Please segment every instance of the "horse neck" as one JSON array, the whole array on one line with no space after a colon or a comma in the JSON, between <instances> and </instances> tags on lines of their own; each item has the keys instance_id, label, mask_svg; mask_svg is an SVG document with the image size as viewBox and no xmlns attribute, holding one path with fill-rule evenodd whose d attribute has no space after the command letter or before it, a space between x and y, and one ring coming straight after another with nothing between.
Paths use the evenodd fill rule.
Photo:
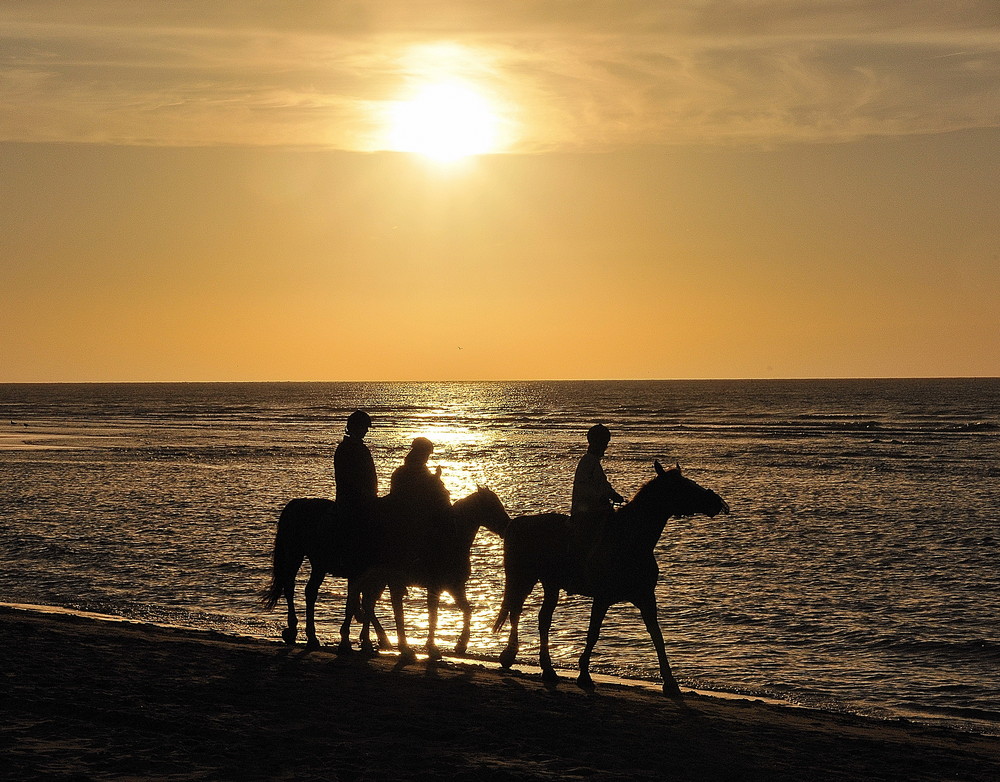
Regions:
<instances>
[{"instance_id":1,"label":"horse neck","mask_svg":"<svg viewBox=\"0 0 1000 782\"><path fill-rule=\"evenodd\" d=\"M456 524L463 535L466 526L471 527L470 544L480 526L485 527L502 538L511 519L509 514L495 495L491 498L480 503L474 494L470 497L457 501L454 505Z\"/></svg>"},{"instance_id":2,"label":"horse neck","mask_svg":"<svg viewBox=\"0 0 1000 782\"><path fill-rule=\"evenodd\" d=\"M632 539L643 548L653 549L660 538L668 520L673 514L672 507L653 501L651 497L640 492L634 499L616 512L619 529L628 530Z\"/></svg>"},{"instance_id":3,"label":"horse neck","mask_svg":"<svg viewBox=\"0 0 1000 782\"><path fill-rule=\"evenodd\" d=\"M458 538L462 545L470 550L478 530L482 526L501 536L510 520L509 516L501 506L494 512L488 507L481 507L474 495L456 502L453 506L453 517Z\"/></svg>"},{"instance_id":4,"label":"horse neck","mask_svg":"<svg viewBox=\"0 0 1000 782\"><path fill-rule=\"evenodd\" d=\"M472 546L480 525L477 523L471 523L457 515L455 516L456 542L462 551L471 551Z\"/></svg>"},{"instance_id":5,"label":"horse neck","mask_svg":"<svg viewBox=\"0 0 1000 782\"><path fill-rule=\"evenodd\" d=\"M486 511L481 518L481 526L485 527L492 532L502 538L506 532L507 528L511 521L511 517L502 504L498 503L494 512Z\"/></svg>"}]
</instances>

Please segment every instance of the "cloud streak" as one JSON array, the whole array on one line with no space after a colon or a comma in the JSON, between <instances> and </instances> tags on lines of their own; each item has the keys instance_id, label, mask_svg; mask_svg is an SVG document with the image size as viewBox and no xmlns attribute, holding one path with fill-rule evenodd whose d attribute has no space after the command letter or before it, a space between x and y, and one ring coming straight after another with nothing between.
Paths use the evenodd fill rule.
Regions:
<instances>
[{"instance_id":1,"label":"cloud streak","mask_svg":"<svg viewBox=\"0 0 1000 782\"><path fill-rule=\"evenodd\" d=\"M256 3L238 13L211 4L127 2L36 2L7 3L0 13L0 140L146 145L297 145L359 150L378 148L378 119L387 103L438 68L472 81L507 109L511 124L510 151L604 150L637 145L704 143L776 144L943 132L1000 126L1000 17L994 0L947 3L849 0L822 2L618 2L475 4L463 3Z\"/></svg>"}]
</instances>

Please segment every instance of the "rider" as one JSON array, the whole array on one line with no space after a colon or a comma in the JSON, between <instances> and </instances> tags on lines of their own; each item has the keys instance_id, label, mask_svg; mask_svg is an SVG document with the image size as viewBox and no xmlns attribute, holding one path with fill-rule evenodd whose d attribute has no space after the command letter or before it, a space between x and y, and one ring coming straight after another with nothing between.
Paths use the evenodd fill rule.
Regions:
<instances>
[{"instance_id":1,"label":"rider","mask_svg":"<svg viewBox=\"0 0 1000 782\"><path fill-rule=\"evenodd\" d=\"M624 499L611 485L601 464L601 459L605 453L611 438L610 430L602 424L595 424L587 432L588 450L579 461L574 478L571 507L571 516L576 518L589 514L597 514L604 518L608 518L615 504L623 503Z\"/></svg>"},{"instance_id":2,"label":"rider","mask_svg":"<svg viewBox=\"0 0 1000 782\"><path fill-rule=\"evenodd\" d=\"M404 534L412 541L417 558L425 557L440 540L441 534L452 531L450 494L441 479L441 466L433 472L427 467L427 462L434 449L434 444L426 437L416 437L402 465L395 470L391 476L389 496L394 500L404 524Z\"/></svg>"},{"instance_id":3,"label":"rider","mask_svg":"<svg viewBox=\"0 0 1000 782\"><path fill-rule=\"evenodd\" d=\"M338 504L352 508L365 507L377 498L378 482L373 457L363 439L372 425L372 420L369 414L362 410L357 410L348 417L344 438L335 450L334 457L335 498Z\"/></svg>"},{"instance_id":4,"label":"rider","mask_svg":"<svg viewBox=\"0 0 1000 782\"><path fill-rule=\"evenodd\" d=\"M571 554L578 561L585 559L599 539L602 532L613 517L613 505L624 502L623 497L614 489L607 478L601 462L611 438L610 430L602 424L596 424L587 431L588 449L579 462L574 477L570 518L571 534L570 538Z\"/></svg>"},{"instance_id":5,"label":"rider","mask_svg":"<svg viewBox=\"0 0 1000 782\"><path fill-rule=\"evenodd\" d=\"M404 463L394 471L390 480L390 494L402 500L416 502L435 510L450 508L450 494L441 479L441 469L439 465L433 474L428 467L427 462L434 449L434 444L426 437L418 437L412 441L410 452L404 457Z\"/></svg>"}]
</instances>

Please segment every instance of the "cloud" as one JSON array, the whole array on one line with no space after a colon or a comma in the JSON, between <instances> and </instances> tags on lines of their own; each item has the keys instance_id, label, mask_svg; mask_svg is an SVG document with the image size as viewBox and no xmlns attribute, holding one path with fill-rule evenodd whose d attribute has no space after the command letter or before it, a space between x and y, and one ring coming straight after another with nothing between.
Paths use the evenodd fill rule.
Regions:
<instances>
[{"instance_id":1,"label":"cloud","mask_svg":"<svg viewBox=\"0 0 1000 782\"><path fill-rule=\"evenodd\" d=\"M842 140L864 136L933 133L1000 126L1000 24L994 0L883 2L864 0L677 2L639 1L552 3L387 2L222 4L35 0L5 4L0 14L4 35L0 52L0 140L162 145L300 145L363 150L376 148L380 110L408 86L444 68L474 82L506 108L517 133L509 145L513 151L602 150L635 145L690 143L779 143Z\"/></svg>"}]
</instances>

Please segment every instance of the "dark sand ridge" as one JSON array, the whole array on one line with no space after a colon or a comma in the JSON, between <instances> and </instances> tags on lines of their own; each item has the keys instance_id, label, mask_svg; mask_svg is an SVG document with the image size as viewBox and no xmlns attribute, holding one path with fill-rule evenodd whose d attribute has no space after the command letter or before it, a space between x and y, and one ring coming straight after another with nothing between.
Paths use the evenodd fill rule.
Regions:
<instances>
[{"instance_id":1,"label":"dark sand ridge","mask_svg":"<svg viewBox=\"0 0 1000 782\"><path fill-rule=\"evenodd\" d=\"M391 654L372 660L210 632L3 606L0 610L0 714L0 779L90 779L487 780L491 779L872 780L1000 780L1000 738L774 705L754 700L729 700L688 693L686 709L644 688L606 685L590 696L568 681L549 688L536 675L500 672L493 664L419 662L401 669Z\"/></svg>"}]
</instances>

